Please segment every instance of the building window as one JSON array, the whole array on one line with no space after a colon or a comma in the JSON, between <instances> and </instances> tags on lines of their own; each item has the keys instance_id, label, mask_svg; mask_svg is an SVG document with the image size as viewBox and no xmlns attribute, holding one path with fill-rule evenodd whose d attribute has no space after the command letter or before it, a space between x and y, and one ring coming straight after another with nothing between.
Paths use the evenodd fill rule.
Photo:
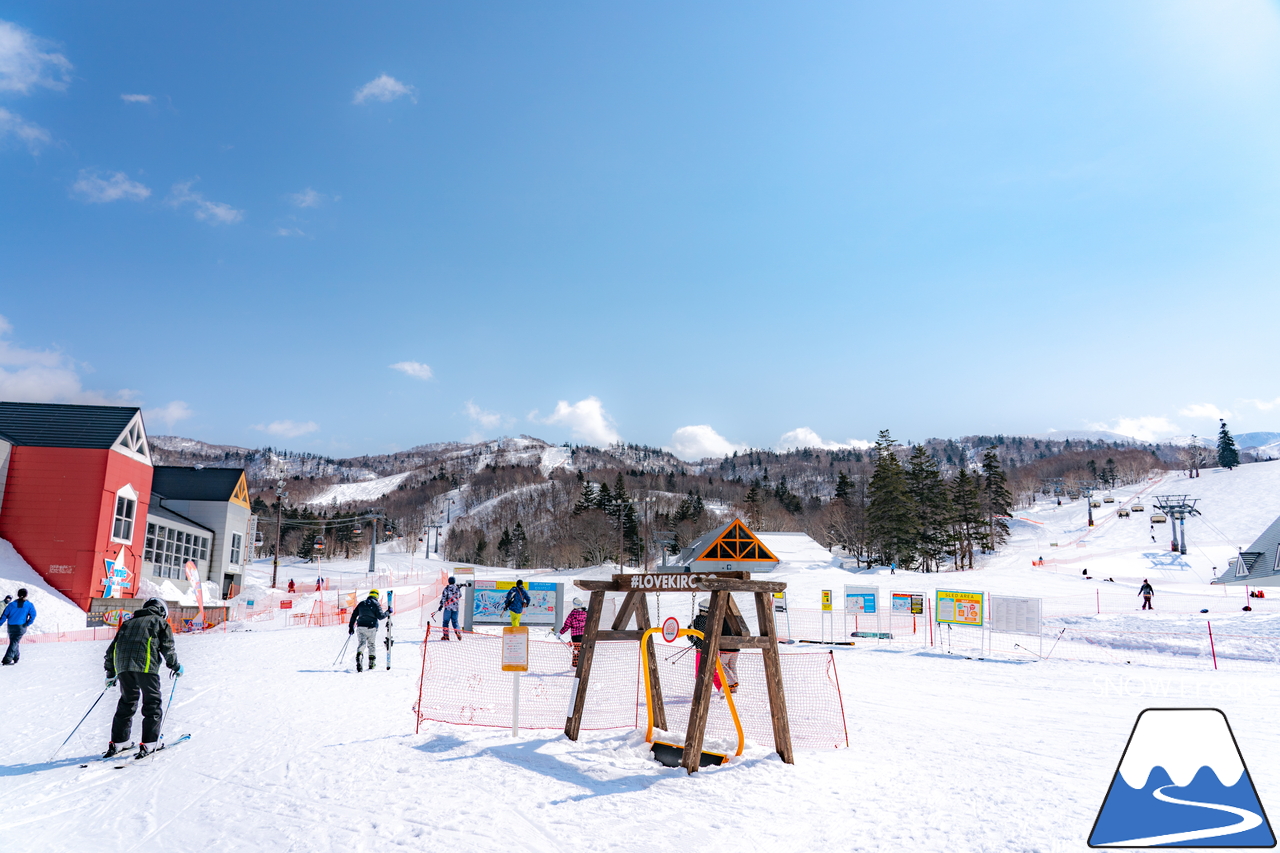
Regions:
<instances>
[{"instance_id":1,"label":"building window","mask_svg":"<svg viewBox=\"0 0 1280 853\"><path fill-rule=\"evenodd\" d=\"M189 560L196 561L199 569L199 561L207 561L208 557L209 542L208 538L152 523L148 523L146 542L144 553L144 560L152 564L152 572L154 577L185 579L185 563Z\"/></svg>"},{"instance_id":2,"label":"building window","mask_svg":"<svg viewBox=\"0 0 1280 853\"><path fill-rule=\"evenodd\" d=\"M137 496L129 486L117 492L112 535L113 540L125 543L131 543L137 502Z\"/></svg>"},{"instance_id":3,"label":"building window","mask_svg":"<svg viewBox=\"0 0 1280 853\"><path fill-rule=\"evenodd\" d=\"M208 561L209 541L208 537L200 537L199 560L204 561Z\"/></svg>"},{"instance_id":4,"label":"building window","mask_svg":"<svg viewBox=\"0 0 1280 853\"><path fill-rule=\"evenodd\" d=\"M232 533L231 538L230 563L233 565L238 565L241 563L242 537L240 533Z\"/></svg>"}]
</instances>

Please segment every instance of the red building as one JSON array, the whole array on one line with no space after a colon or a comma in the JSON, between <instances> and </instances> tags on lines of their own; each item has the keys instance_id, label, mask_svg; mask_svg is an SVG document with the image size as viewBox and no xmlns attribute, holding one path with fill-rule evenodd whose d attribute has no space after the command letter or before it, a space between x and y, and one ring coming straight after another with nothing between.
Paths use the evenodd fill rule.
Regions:
<instances>
[{"instance_id":1,"label":"red building","mask_svg":"<svg viewBox=\"0 0 1280 853\"><path fill-rule=\"evenodd\" d=\"M93 598L134 596L138 588L153 470L141 412L137 407L89 406L0 402L0 533L46 581L87 611Z\"/></svg>"}]
</instances>

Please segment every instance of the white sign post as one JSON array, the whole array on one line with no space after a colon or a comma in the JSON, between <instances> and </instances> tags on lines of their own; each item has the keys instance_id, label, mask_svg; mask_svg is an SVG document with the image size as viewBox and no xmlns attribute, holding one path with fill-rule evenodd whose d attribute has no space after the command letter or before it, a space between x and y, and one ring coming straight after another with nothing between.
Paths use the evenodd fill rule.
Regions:
<instances>
[{"instance_id":1,"label":"white sign post","mask_svg":"<svg viewBox=\"0 0 1280 853\"><path fill-rule=\"evenodd\" d=\"M850 635L848 623L852 614L854 623L854 634L866 630L861 626L874 624L874 630L877 635L881 634L880 614L878 606L878 587L845 585L844 590L844 626L846 635Z\"/></svg>"},{"instance_id":2,"label":"white sign post","mask_svg":"<svg viewBox=\"0 0 1280 853\"><path fill-rule=\"evenodd\" d=\"M512 703L513 707L512 736L518 736L519 728L519 708L520 674L528 670L529 651L528 640L528 627L508 627L503 628L502 647L502 670L513 672L513 686Z\"/></svg>"},{"instance_id":3,"label":"white sign post","mask_svg":"<svg viewBox=\"0 0 1280 853\"><path fill-rule=\"evenodd\" d=\"M1043 655L1042 640L1042 599L991 595L989 599L990 605L989 628L991 633L1006 633L1032 635L1039 637L1041 645L1039 654Z\"/></svg>"}]
</instances>

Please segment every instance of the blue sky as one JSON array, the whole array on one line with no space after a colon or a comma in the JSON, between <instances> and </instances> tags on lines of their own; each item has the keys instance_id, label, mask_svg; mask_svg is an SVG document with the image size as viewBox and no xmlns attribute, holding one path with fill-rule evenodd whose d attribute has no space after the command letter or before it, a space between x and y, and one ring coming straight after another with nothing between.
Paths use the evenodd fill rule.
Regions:
<instances>
[{"instance_id":1,"label":"blue sky","mask_svg":"<svg viewBox=\"0 0 1280 853\"><path fill-rule=\"evenodd\" d=\"M746 446L850 443L889 427L898 438L1107 427L1143 437L1212 433L1224 412L1236 431L1280 429L1274 319L1280 306L1280 15L1270 2L889 3L405 4L85 4L7 2L0 34L0 398L142 404L151 432L352 456L435 441L527 433L558 442L628 441L675 448L688 457Z\"/></svg>"}]
</instances>

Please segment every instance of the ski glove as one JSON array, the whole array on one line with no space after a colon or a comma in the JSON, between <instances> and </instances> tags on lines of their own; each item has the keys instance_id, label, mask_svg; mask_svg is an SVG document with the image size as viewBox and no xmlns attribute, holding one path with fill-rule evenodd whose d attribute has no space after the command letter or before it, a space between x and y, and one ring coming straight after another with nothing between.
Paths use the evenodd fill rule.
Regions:
<instances>
[{"instance_id":1,"label":"ski glove","mask_svg":"<svg viewBox=\"0 0 1280 853\"><path fill-rule=\"evenodd\" d=\"M109 689L115 685L117 680L115 676L107 676L105 679L105 689Z\"/></svg>"},{"instance_id":2,"label":"ski glove","mask_svg":"<svg viewBox=\"0 0 1280 853\"><path fill-rule=\"evenodd\" d=\"M354 633L354 627L349 627L349 635L353 635Z\"/></svg>"},{"instance_id":3,"label":"ski glove","mask_svg":"<svg viewBox=\"0 0 1280 853\"><path fill-rule=\"evenodd\" d=\"M171 679L183 675L185 670L183 665L179 664L179 666L175 669L170 669L170 675Z\"/></svg>"}]
</instances>

